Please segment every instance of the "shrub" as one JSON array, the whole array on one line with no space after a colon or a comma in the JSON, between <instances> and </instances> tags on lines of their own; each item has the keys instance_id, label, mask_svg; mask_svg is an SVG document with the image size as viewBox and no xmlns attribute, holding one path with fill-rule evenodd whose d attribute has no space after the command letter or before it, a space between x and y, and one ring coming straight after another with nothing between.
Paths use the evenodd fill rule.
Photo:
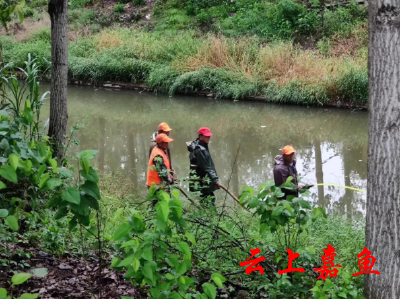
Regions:
<instances>
[{"instance_id":1,"label":"shrub","mask_svg":"<svg viewBox=\"0 0 400 299\"><path fill-rule=\"evenodd\" d=\"M145 4L145 0L135 0L133 1L135 6L141 6Z\"/></svg>"},{"instance_id":2,"label":"shrub","mask_svg":"<svg viewBox=\"0 0 400 299\"><path fill-rule=\"evenodd\" d=\"M51 30L47 28L43 28L45 29L40 29L32 34L30 38L30 40L35 41L39 41L50 42L51 40Z\"/></svg>"},{"instance_id":3,"label":"shrub","mask_svg":"<svg viewBox=\"0 0 400 299\"><path fill-rule=\"evenodd\" d=\"M126 10L125 9L123 4L118 4L114 5L114 12L117 13L122 13Z\"/></svg>"},{"instance_id":4,"label":"shrub","mask_svg":"<svg viewBox=\"0 0 400 299\"><path fill-rule=\"evenodd\" d=\"M153 69L148 78L146 82L149 86L149 87L158 92L168 93L171 87L174 83L179 74L177 71L170 67L166 66L158 66Z\"/></svg>"},{"instance_id":5,"label":"shrub","mask_svg":"<svg viewBox=\"0 0 400 299\"><path fill-rule=\"evenodd\" d=\"M336 96L336 100L342 101L347 103L348 102L352 104L357 103L364 103L364 104L368 102L368 78L367 69L356 69L352 67L347 70L348 71L343 72L340 76L333 81L333 89L331 89L331 93Z\"/></svg>"},{"instance_id":6,"label":"shrub","mask_svg":"<svg viewBox=\"0 0 400 299\"><path fill-rule=\"evenodd\" d=\"M95 82L111 80L134 82L134 83L143 82L147 79L153 67L153 64L148 62L132 59L121 59L116 57L104 56L92 58L70 58L69 69L72 76L76 79L83 79Z\"/></svg>"},{"instance_id":7,"label":"shrub","mask_svg":"<svg viewBox=\"0 0 400 299\"><path fill-rule=\"evenodd\" d=\"M82 8L86 6L87 5L92 3L92 0L71 0L69 3L69 5L71 9Z\"/></svg>"},{"instance_id":8,"label":"shrub","mask_svg":"<svg viewBox=\"0 0 400 299\"><path fill-rule=\"evenodd\" d=\"M178 92L182 93L195 92L214 92L217 98L224 98L237 99L256 94L259 89L258 85L250 82L236 73L234 73L228 70L222 69L203 68L197 71L185 73L179 76L171 87L169 91L171 95Z\"/></svg>"},{"instance_id":9,"label":"shrub","mask_svg":"<svg viewBox=\"0 0 400 299\"><path fill-rule=\"evenodd\" d=\"M95 11L90 9L85 9L80 18L80 20L85 26L96 19L96 13Z\"/></svg>"},{"instance_id":10,"label":"shrub","mask_svg":"<svg viewBox=\"0 0 400 299\"><path fill-rule=\"evenodd\" d=\"M273 102L289 104L305 105L318 106L322 106L328 102L328 98L326 88L321 86L310 86L293 80L285 85L279 85L273 82L269 83L267 87L264 90L264 94L267 102Z\"/></svg>"},{"instance_id":11,"label":"shrub","mask_svg":"<svg viewBox=\"0 0 400 299\"><path fill-rule=\"evenodd\" d=\"M24 16L25 18L30 17L32 17L34 13L33 9L29 7L24 7Z\"/></svg>"},{"instance_id":12,"label":"shrub","mask_svg":"<svg viewBox=\"0 0 400 299\"><path fill-rule=\"evenodd\" d=\"M131 2L133 0L118 0L118 3L122 4L126 4Z\"/></svg>"}]
</instances>

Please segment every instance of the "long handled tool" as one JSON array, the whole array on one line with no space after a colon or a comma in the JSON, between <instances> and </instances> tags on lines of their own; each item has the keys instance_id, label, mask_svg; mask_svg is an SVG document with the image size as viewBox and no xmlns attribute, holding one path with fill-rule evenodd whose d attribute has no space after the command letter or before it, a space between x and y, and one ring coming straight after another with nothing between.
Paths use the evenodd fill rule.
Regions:
<instances>
[{"instance_id":1,"label":"long handled tool","mask_svg":"<svg viewBox=\"0 0 400 299\"><path fill-rule=\"evenodd\" d=\"M248 211L250 212L251 211L247 208L241 205L241 204L239 200L231 191L221 184L218 185L222 188L220 189L222 189L228 193L237 203Z\"/></svg>"}]
</instances>

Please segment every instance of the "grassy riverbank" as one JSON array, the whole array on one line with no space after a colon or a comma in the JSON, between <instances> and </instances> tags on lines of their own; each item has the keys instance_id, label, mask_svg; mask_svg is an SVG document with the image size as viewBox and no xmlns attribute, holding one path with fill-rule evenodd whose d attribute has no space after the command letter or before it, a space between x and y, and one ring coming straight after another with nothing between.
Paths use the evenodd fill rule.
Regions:
<instances>
[{"instance_id":1,"label":"grassy riverbank","mask_svg":"<svg viewBox=\"0 0 400 299\"><path fill-rule=\"evenodd\" d=\"M307 10L307 5L284 0L276 2L249 1L249 13L254 20L241 11L246 7L243 0L231 5L224 2L204 5L195 1L189 5L171 1L156 3L153 9L154 19L151 23L134 22L127 28L121 28L122 24L114 24L109 28L95 29L97 8L83 10L92 12L86 23L76 17L78 8L70 10L71 30L84 26L92 29L86 37L71 37L69 48L69 62L70 78L78 80L88 80L96 83L106 81L121 81L145 84L155 91L169 94L207 92L217 98L239 99L247 97L256 96L271 102L306 105L343 105L366 106L368 97L367 56L367 31L364 10L354 5L332 11L326 10L324 32L318 27L321 17L316 9ZM45 57L50 61L50 34L48 29L42 29L18 42L12 37L2 37L5 61L22 65L28 54ZM128 3L123 5L127 10L135 6ZM226 11L235 11L230 17ZM210 26L206 26L204 19L209 21ZM261 22L257 27L256 20ZM265 24L260 17L266 19Z\"/></svg>"}]
</instances>

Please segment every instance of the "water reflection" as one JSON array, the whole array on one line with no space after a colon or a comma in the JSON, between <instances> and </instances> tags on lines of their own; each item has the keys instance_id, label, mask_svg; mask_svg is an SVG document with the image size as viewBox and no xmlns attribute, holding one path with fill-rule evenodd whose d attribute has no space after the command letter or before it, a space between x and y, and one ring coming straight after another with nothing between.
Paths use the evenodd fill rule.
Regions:
<instances>
[{"instance_id":1,"label":"water reflection","mask_svg":"<svg viewBox=\"0 0 400 299\"><path fill-rule=\"evenodd\" d=\"M98 149L99 153L96 159L98 169L108 173L121 170L131 182L133 186L145 191L145 176L148 160L148 149L150 137L161 121L167 121L174 130L171 135L175 140L171 146L173 165L180 177L188 176L188 153L184 142L196 139L197 129L202 126L209 126L214 134L210 148L219 176L224 184L237 194L241 185L245 184L255 186L272 177L274 158L285 144L292 144L297 150L298 170L305 182L310 184L325 183L354 186L366 190L367 130L367 114L330 109L320 109L238 102L219 101L190 97L178 97L171 99L165 96L135 92L96 90L90 88L70 87L68 93L69 102L70 126L87 115L89 124L76 134L81 142L77 150L90 149ZM320 187L311 188L313 200L330 211L346 214L350 217L365 211L365 194L333 187ZM225 198L225 194L220 193L218 198Z\"/></svg>"}]
</instances>

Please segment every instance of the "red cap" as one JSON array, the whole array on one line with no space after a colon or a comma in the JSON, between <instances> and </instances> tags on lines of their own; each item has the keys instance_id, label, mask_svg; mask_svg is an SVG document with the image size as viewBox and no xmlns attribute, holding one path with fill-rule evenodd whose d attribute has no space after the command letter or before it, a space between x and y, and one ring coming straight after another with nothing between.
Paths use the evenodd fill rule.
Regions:
<instances>
[{"instance_id":1,"label":"red cap","mask_svg":"<svg viewBox=\"0 0 400 299\"><path fill-rule=\"evenodd\" d=\"M198 135L203 135L207 137L212 136L213 136L213 135L210 130L209 128L205 127L201 127L198 131Z\"/></svg>"},{"instance_id":2,"label":"red cap","mask_svg":"<svg viewBox=\"0 0 400 299\"><path fill-rule=\"evenodd\" d=\"M158 144L163 142L167 142L168 143L173 141L173 139L169 138L166 134L162 133L163 134L158 134L156 138L156 143Z\"/></svg>"}]
</instances>

